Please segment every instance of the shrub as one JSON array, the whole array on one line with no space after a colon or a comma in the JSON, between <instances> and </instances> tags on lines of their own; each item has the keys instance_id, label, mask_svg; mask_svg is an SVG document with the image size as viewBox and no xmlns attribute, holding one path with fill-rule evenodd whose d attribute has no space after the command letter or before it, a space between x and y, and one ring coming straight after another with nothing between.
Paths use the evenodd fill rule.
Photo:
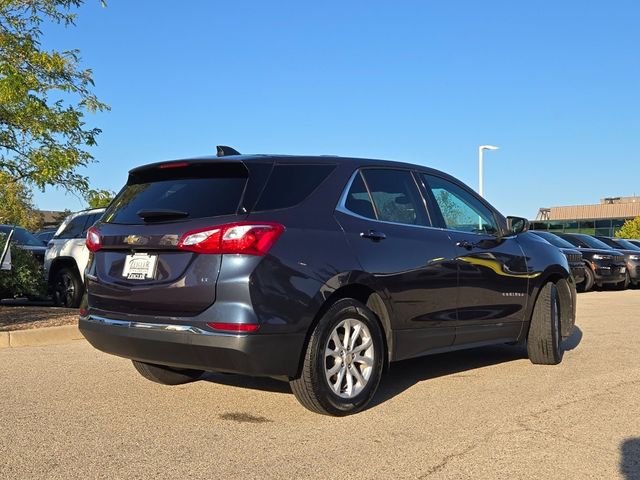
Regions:
<instances>
[{"instance_id":1,"label":"shrub","mask_svg":"<svg viewBox=\"0 0 640 480\"><path fill-rule=\"evenodd\" d=\"M8 271L0 271L0 298L12 298L17 296L40 297L46 295L47 288L42 267L39 262L32 253L15 245L11 245L11 251L12 269ZM0 256L4 248L5 240L0 237Z\"/></svg>"}]
</instances>

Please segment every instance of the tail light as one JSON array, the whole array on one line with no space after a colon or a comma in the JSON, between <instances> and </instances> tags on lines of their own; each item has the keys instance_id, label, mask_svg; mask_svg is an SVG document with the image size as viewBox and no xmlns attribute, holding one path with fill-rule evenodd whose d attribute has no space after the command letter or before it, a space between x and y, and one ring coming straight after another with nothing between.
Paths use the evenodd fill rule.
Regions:
<instances>
[{"instance_id":1,"label":"tail light","mask_svg":"<svg viewBox=\"0 0 640 480\"><path fill-rule=\"evenodd\" d=\"M178 244L178 248L199 253L218 254L242 254L262 256L266 254L284 230L284 226L280 224L269 222L254 223L248 222L238 222L191 231L184 234Z\"/></svg>"},{"instance_id":2,"label":"tail light","mask_svg":"<svg viewBox=\"0 0 640 480\"><path fill-rule=\"evenodd\" d=\"M102 236L99 230L92 226L87 230L86 241L86 245L88 249L92 252L96 252L102 248Z\"/></svg>"},{"instance_id":3,"label":"tail light","mask_svg":"<svg viewBox=\"0 0 640 480\"><path fill-rule=\"evenodd\" d=\"M229 323L225 323L214 322L210 323L207 323L207 325L216 330L221 330L238 333L251 332L258 330L260 324L249 324Z\"/></svg>"}]
</instances>

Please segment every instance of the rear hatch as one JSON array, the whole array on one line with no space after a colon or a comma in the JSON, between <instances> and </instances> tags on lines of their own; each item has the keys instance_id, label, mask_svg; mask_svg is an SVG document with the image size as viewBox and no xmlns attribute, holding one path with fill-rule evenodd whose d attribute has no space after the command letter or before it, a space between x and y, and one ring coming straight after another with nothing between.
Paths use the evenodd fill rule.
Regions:
<instances>
[{"instance_id":1,"label":"rear hatch","mask_svg":"<svg viewBox=\"0 0 640 480\"><path fill-rule=\"evenodd\" d=\"M220 268L222 255L189 251L179 247L179 242L187 233L245 219L247 210L244 202L254 200L271 167L269 164L257 164L249 167L240 161L195 160L155 164L132 170L126 185L117 196L93 231L100 246L95 249L87 271L87 282L90 308L104 311L165 316L194 316L214 303L216 294L216 283Z\"/></svg>"}]
</instances>

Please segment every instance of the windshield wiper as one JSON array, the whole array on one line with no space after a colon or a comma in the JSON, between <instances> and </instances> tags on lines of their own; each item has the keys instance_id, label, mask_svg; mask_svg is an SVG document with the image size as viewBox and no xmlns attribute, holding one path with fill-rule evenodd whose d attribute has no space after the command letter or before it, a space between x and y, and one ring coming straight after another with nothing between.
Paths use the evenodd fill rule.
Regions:
<instances>
[{"instance_id":1,"label":"windshield wiper","mask_svg":"<svg viewBox=\"0 0 640 480\"><path fill-rule=\"evenodd\" d=\"M142 209L137 212L137 215L146 221L149 220L167 219L176 218L181 218L189 216L189 213L183 211L167 209Z\"/></svg>"}]
</instances>

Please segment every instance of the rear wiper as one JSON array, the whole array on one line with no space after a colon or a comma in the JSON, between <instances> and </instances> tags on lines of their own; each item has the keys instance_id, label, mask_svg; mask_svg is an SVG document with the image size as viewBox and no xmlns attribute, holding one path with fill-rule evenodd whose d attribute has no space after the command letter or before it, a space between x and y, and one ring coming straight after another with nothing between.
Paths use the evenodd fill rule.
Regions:
<instances>
[{"instance_id":1,"label":"rear wiper","mask_svg":"<svg viewBox=\"0 0 640 480\"><path fill-rule=\"evenodd\" d=\"M147 220L165 219L174 218L180 218L189 216L189 213L183 211L167 209L142 209L137 212L137 215L146 221Z\"/></svg>"}]
</instances>

